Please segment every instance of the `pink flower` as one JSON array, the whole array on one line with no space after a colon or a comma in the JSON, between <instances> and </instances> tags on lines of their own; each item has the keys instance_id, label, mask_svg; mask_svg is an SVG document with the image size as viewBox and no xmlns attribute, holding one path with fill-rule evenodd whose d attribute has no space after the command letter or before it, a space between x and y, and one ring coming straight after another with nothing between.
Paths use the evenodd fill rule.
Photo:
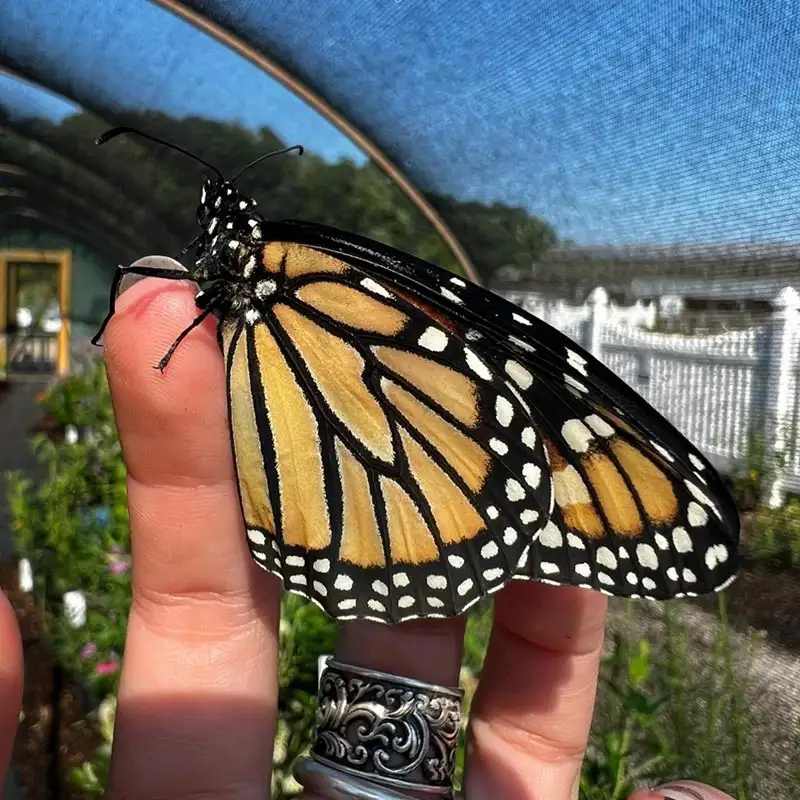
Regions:
<instances>
[{"instance_id":1,"label":"pink flower","mask_svg":"<svg viewBox=\"0 0 800 800\"><path fill-rule=\"evenodd\" d=\"M119 665L116 659L109 659L97 664L95 670L98 675L109 675L117 672Z\"/></svg>"},{"instance_id":2,"label":"pink flower","mask_svg":"<svg viewBox=\"0 0 800 800\"><path fill-rule=\"evenodd\" d=\"M122 574L128 571L130 566L129 561L122 559L111 562L109 570L114 574Z\"/></svg>"},{"instance_id":3,"label":"pink flower","mask_svg":"<svg viewBox=\"0 0 800 800\"><path fill-rule=\"evenodd\" d=\"M111 551L113 552L108 555L109 570L114 574L122 574L128 571L130 567L130 556L124 555L118 552Z\"/></svg>"},{"instance_id":4,"label":"pink flower","mask_svg":"<svg viewBox=\"0 0 800 800\"><path fill-rule=\"evenodd\" d=\"M80 652L80 657L85 660L86 660L94 656L97 652L97 646L94 642L90 642L83 646Z\"/></svg>"}]
</instances>

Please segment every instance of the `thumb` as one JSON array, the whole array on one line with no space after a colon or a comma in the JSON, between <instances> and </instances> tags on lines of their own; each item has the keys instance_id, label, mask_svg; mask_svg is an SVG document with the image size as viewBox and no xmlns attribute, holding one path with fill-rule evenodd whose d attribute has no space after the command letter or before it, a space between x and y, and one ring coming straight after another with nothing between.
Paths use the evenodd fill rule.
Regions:
<instances>
[{"instance_id":1,"label":"thumb","mask_svg":"<svg viewBox=\"0 0 800 800\"><path fill-rule=\"evenodd\" d=\"M630 797L629 800L735 800L732 796L706 784L688 780L679 780L656 787L651 790L640 790Z\"/></svg>"},{"instance_id":2,"label":"thumb","mask_svg":"<svg viewBox=\"0 0 800 800\"><path fill-rule=\"evenodd\" d=\"M14 612L4 593L0 590L0 790L2 786L7 770L15 737L21 704L23 667L21 637Z\"/></svg>"}]
</instances>

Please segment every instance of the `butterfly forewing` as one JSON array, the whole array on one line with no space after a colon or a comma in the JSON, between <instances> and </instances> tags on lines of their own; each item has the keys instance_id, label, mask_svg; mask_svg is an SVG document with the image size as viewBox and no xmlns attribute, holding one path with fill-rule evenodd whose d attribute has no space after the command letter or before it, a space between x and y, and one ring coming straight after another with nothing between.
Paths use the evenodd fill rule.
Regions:
<instances>
[{"instance_id":1,"label":"butterfly forewing","mask_svg":"<svg viewBox=\"0 0 800 800\"><path fill-rule=\"evenodd\" d=\"M250 547L258 564L280 576L288 589L308 596L337 618L363 617L392 622L423 616L453 616L513 578L520 562L547 519L552 503L547 453L527 407L490 354L477 353L456 319L434 312L351 265L323 256L319 272L312 268L321 254L307 248L273 245L264 255L264 274L284 272L288 289L279 299L262 305L257 319L223 326L221 337L230 375L229 408L240 491Z\"/></svg>"}]
</instances>

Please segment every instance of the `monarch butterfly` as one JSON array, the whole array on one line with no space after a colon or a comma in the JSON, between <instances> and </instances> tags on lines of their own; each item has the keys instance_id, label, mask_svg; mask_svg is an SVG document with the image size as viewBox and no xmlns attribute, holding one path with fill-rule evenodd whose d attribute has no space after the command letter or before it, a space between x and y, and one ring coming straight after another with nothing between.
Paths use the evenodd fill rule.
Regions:
<instances>
[{"instance_id":1,"label":"monarch butterfly","mask_svg":"<svg viewBox=\"0 0 800 800\"><path fill-rule=\"evenodd\" d=\"M683 435L607 367L560 332L506 300L439 267L360 236L300 220L268 221L217 169L177 146L130 128L114 128L96 140L99 145L122 133L134 133L197 159L217 175L204 177L197 217L202 232L191 245L197 253L188 275L202 287L195 297L200 313L157 364L163 370L182 339L212 313L218 318L218 340L225 360L231 442L249 547L258 566L280 577L287 590L307 597L336 619L366 618L386 623L457 615L515 578L574 585L618 596L663 599L720 590L735 579L740 521L734 502L713 466ZM133 266L116 270L109 313L93 341L97 343L114 310L117 287L125 272L185 281L186 271Z\"/></svg>"}]
</instances>

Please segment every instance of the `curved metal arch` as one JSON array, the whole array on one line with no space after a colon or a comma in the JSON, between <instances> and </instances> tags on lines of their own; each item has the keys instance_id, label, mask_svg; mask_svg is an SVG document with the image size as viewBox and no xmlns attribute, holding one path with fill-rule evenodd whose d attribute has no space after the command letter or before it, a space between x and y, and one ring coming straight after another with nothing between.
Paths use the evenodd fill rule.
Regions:
<instances>
[{"instance_id":1,"label":"curved metal arch","mask_svg":"<svg viewBox=\"0 0 800 800\"><path fill-rule=\"evenodd\" d=\"M78 192L94 197L99 197L90 188L75 181L71 181L56 169L56 164L63 162L83 173L82 169L57 154L48 154L48 159L40 159L32 154L21 154L17 152L12 152L3 146L4 142L0 138L0 159L26 171L30 175L35 175L39 179L55 185L64 185ZM118 221L115 226L124 229L123 219L134 231L140 231L140 235L143 240L153 240L154 244L158 242L156 249L162 249L166 247L177 250L177 241L176 237L163 238L163 231L154 238L151 227L147 221L146 231L141 232L141 223L137 224L134 219L122 210L116 212L112 210L108 212ZM107 198L97 198L103 201L96 203L98 207L102 205L107 208ZM94 178L93 173L88 173L90 178ZM92 207L90 202L87 207Z\"/></svg>"},{"instance_id":2,"label":"curved metal arch","mask_svg":"<svg viewBox=\"0 0 800 800\"><path fill-rule=\"evenodd\" d=\"M38 146L43 147L53 155L67 163L72 167L90 175L91 179L103 184L108 191L108 196L102 199L105 204L111 198L118 198L119 211L122 215L129 211L123 207L127 204L148 217L150 226L159 233L162 248L169 243L169 247L175 250L179 249L179 237L171 231L168 225L164 225L160 218L152 213L146 194L135 184L125 180L126 176L119 174L120 184L112 184L90 159L83 158L79 152L74 152L56 140L33 133L13 119L0 120L0 135L5 131L9 131L22 140L34 143Z\"/></svg>"},{"instance_id":3,"label":"curved metal arch","mask_svg":"<svg viewBox=\"0 0 800 800\"><path fill-rule=\"evenodd\" d=\"M39 197L48 198L51 192L55 201L61 200L80 214L82 218L91 218L110 232L121 242L133 247L138 238L111 212L89 201L79 193L73 191L62 184L54 185L50 182L44 181L32 172L22 176L17 175L9 176L3 169L4 164L0 163L0 197L8 196L4 189L11 191L18 197ZM151 251L154 245L145 240L138 245L140 249Z\"/></svg>"},{"instance_id":4,"label":"curved metal arch","mask_svg":"<svg viewBox=\"0 0 800 800\"><path fill-rule=\"evenodd\" d=\"M50 203L46 199L33 195L27 195L23 197L16 197L10 196L0 197L0 210L10 210L20 208L26 208L60 221L71 230L80 231L89 236L95 241L102 242L110 253L115 253L114 260L115 266L121 256L129 258L132 253L141 251L129 244L123 243L108 233L108 229L93 219L74 215L59 205Z\"/></svg>"},{"instance_id":5,"label":"curved metal arch","mask_svg":"<svg viewBox=\"0 0 800 800\"><path fill-rule=\"evenodd\" d=\"M91 226L77 225L72 221L63 219L62 217L38 210L35 203L21 205L4 210L0 208L0 236L6 231L23 230L31 230L30 221L33 220L44 228L52 230L83 244L93 251L106 257L113 263L120 260L129 262L136 258L135 254L129 254L121 250L118 245L107 241L102 233L93 230ZM20 225L5 226L3 220L20 220ZM121 260L120 255L124 256Z\"/></svg>"},{"instance_id":6,"label":"curved metal arch","mask_svg":"<svg viewBox=\"0 0 800 800\"><path fill-rule=\"evenodd\" d=\"M340 114L323 98L271 59L242 39L206 17L174 0L151 0L156 4L215 39L252 63L305 102L318 113L363 150L376 165L393 181L430 223L448 246L467 276L476 283L481 283L480 277L461 243L441 216L427 200L424 195L396 165L364 134ZM79 97L66 85L44 80L0 53L0 66L9 74L22 80L42 86L101 117L107 117L107 110L101 112L89 99Z\"/></svg>"}]
</instances>

